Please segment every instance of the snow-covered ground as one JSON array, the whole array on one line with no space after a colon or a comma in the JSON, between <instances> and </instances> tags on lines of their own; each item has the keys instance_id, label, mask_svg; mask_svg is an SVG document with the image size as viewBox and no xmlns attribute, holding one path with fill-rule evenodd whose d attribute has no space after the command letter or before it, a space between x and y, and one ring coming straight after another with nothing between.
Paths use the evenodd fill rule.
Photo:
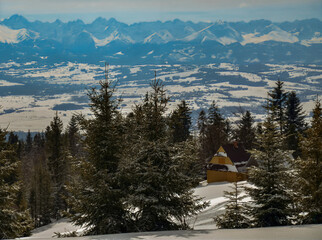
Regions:
<instances>
[{"instance_id":1,"label":"snow-covered ground","mask_svg":"<svg viewBox=\"0 0 322 240\"><path fill-rule=\"evenodd\" d=\"M278 240L290 239L299 240L297 239L314 240L322 239L322 225L289 226L285 227L257 228L251 229L216 229L213 219L215 216L221 213L227 200L223 197L224 191L231 191L230 187L232 184L225 182L220 183L204 184L195 189L195 194L204 198L205 200L210 202L210 206L200 213L195 218L188 220L189 224L195 229L192 231L176 231L154 232L138 233L116 234L97 236L92 236L73 238L68 239L94 240L131 239L143 240L152 239L162 240L169 239L191 239L195 240L200 239L218 240L223 239L234 239L238 240L243 239L252 239L256 240L263 239L280 239ZM50 239L57 233L64 233L74 231L81 231L81 229L73 225L66 219L62 219L62 220L34 230L32 236L24 239Z\"/></svg>"},{"instance_id":2,"label":"snow-covered ground","mask_svg":"<svg viewBox=\"0 0 322 240\"><path fill-rule=\"evenodd\" d=\"M304 225L300 226L275 227L265 228L243 229L205 230L183 231L148 232L142 233L114 234L110 235L90 236L78 238L67 238L69 239L92 240L125 240L129 239L134 240L199 240L244 240L242 239L252 240L317 240L321 239L322 233L322 225Z\"/></svg>"}]
</instances>

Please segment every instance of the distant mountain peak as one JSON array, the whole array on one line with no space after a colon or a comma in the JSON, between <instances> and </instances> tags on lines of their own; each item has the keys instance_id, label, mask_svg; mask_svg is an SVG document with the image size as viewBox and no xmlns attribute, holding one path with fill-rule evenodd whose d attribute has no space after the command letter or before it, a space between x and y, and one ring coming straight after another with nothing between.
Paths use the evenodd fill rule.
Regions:
<instances>
[{"instance_id":1,"label":"distant mountain peak","mask_svg":"<svg viewBox=\"0 0 322 240\"><path fill-rule=\"evenodd\" d=\"M29 21L24 17L23 16L18 14L15 14L11 16L8 20L14 21L18 21L27 22Z\"/></svg>"},{"instance_id":2,"label":"distant mountain peak","mask_svg":"<svg viewBox=\"0 0 322 240\"><path fill-rule=\"evenodd\" d=\"M62 24L63 23L60 19L56 19L54 23L57 24Z\"/></svg>"},{"instance_id":3,"label":"distant mountain peak","mask_svg":"<svg viewBox=\"0 0 322 240\"><path fill-rule=\"evenodd\" d=\"M108 19L107 21L106 19L102 17L99 17L95 19L92 23L93 25L96 24L107 24L108 23Z\"/></svg>"},{"instance_id":4,"label":"distant mountain peak","mask_svg":"<svg viewBox=\"0 0 322 240\"><path fill-rule=\"evenodd\" d=\"M109 25L110 24L119 23L116 19L112 17L113 18L111 18L107 21Z\"/></svg>"},{"instance_id":5,"label":"distant mountain peak","mask_svg":"<svg viewBox=\"0 0 322 240\"><path fill-rule=\"evenodd\" d=\"M15 14L8 18L2 21L2 25L3 24L7 26L12 28L13 29L19 29L27 27L30 23L26 18L20 15L16 14Z\"/></svg>"}]
</instances>

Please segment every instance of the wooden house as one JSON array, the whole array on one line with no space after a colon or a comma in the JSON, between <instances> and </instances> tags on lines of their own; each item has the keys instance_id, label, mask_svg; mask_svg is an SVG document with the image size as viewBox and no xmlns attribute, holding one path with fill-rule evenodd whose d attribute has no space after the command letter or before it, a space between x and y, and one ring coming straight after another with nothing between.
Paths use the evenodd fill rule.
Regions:
<instances>
[{"instance_id":1,"label":"wooden house","mask_svg":"<svg viewBox=\"0 0 322 240\"><path fill-rule=\"evenodd\" d=\"M246 167L250 159L250 154L244 149L243 145L236 142L232 143L221 146L218 150L216 154L215 154L207 165L207 183L216 182L226 181L233 182L242 181L247 179L246 171L247 171Z\"/></svg>"}]
</instances>

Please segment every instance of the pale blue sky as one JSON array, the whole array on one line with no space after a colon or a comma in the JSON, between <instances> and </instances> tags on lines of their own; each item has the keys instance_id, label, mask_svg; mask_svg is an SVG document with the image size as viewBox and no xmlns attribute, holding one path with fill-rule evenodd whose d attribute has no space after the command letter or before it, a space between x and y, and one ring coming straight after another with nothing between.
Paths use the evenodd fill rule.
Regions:
<instances>
[{"instance_id":1,"label":"pale blue sky","mask_svg":"<svg viewBox=\"0 0 322 240\"><path fill-rule=\"evenodd\" d=\"M89 22L100 16L107 18L113 17L120 21L128 23L159 20L163 21L170 20L177 18L184 20L201 21L214 21L218 20L229 21L238 21L242 20L247 21L255 19L266 19L278 22L283 21L292 21L296 19L300 19L317 18L322 19L322 0L226 0L222 1L214 0L0 0L0 18L6 18L14 14L20 14L31 20L53 21L58 18L64 21L79 19Z\"/></svg>"}]
</instances>

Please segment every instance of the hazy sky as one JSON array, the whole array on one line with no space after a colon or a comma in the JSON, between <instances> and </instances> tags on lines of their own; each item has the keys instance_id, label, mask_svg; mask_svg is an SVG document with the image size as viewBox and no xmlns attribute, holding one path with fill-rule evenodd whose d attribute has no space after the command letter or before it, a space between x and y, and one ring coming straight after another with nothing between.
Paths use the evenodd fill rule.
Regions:
<instances>
[{"instance_id":1,"label":"hazy sky","mask_svg":"<svg viewBox=\"0 0 322 240\"><path fill-rule=\"evenodd\" d=\"M64 21L79 19L89 22L100 16L107 18L113 17L120 21L128 23L159 20L163 21L178 18L183 20L202 21L214 21L218 20L231 21L236 21L243 20L248 21L254 19L266 19L274 21L291 21L296 19L317 18L322 19L322 0L220 0L0 0L0 18L6 18L17 13L25 16L30 20L37 20L53 21L58 18Z\"/></svg>"}]
</instances>

